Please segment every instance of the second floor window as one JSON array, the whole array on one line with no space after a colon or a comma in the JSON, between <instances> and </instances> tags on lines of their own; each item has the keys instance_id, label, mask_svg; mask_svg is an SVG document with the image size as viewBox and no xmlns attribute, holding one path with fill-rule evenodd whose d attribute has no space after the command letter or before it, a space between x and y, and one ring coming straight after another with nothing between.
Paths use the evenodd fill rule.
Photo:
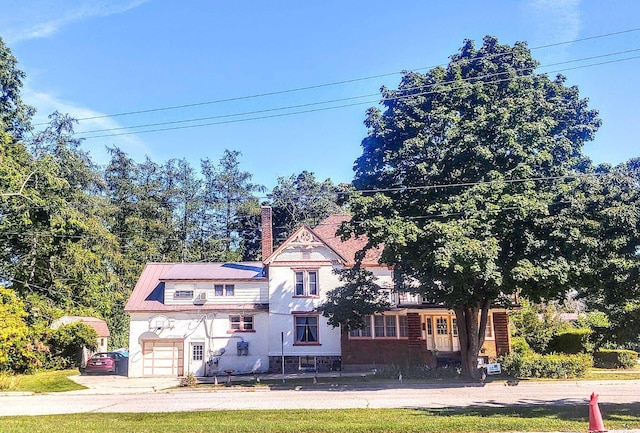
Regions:
<instances>
[{"instance_id":1,"label":"second floor window","mask_svg":"<svg viewBox=\"0 0 640 433\"><path fill-rule=\"evenodd\" d=\"M295 272L295 296L318 296L318 271L314 270L300 270Z\"/></svg>"},{"instance_id":2,"label":"second floor window","mask_svg":"<svg viewBox=\"0 0 640 433\"><path fill-rule=\"evenodd\" d=\"M194 294L194 291L192 290L176 290L174 293L174 298L179 298L183 299L188 298L193 298Z\"/></svg>"},{"instance_id":3,"label":"second floor window","mask_svg":"<svg viewBox=\"0 0 640 433\"><path fill-rule=\"evenodd\" d=\"M215 296L234 296L235 292L235 288L234 285L226 284L228 285L217 284L215 285L214 286L214 290Z\"/></svg>"}]
</instances>

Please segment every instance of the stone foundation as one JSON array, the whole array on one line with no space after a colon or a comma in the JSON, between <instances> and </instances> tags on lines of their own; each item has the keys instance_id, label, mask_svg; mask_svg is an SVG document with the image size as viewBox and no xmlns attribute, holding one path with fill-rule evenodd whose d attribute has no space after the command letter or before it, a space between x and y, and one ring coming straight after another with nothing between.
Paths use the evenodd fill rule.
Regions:
<instances>
[{"instance_id":1,"label":"stone foundation","mask_svg":"<svg viewBox=\"0 0 640 433\"><path fill-rule=\"evenodd\" d=\"M284 364L285 373L297 373L301 371L314 371L321 372L340 371L342 362L340 356L315 356L315 367L301 368L299 356L284 356ZM269 373L282 373L282 356L269 356Z\"/></svg>"}]
</instances>

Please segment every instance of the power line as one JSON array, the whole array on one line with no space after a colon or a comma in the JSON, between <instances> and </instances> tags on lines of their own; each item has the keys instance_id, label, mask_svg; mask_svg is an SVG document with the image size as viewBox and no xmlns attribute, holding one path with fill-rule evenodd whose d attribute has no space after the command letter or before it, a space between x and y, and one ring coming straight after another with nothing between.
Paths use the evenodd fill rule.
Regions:
<instances>
[{"instance_id":1,"label":"power line","mask_svg":"<svg viewBox=\"0 0 640 433\"><path fill-rule=\"evenodd\" d=\"M568 179L572 179L582 177L596 177L604 175L600 173L587 174L577 173L572 175L552 176L546 176L530 178L504 179L499 179L487 181L468 182L415 186L398 187L390 188L384 188L364 190L357 190L354 192L361 193L394 192L399 192L432 189L440 189L456 187L469 187L481 185L487 185L505 183L509 184L536 181L542 181Z\"/></svg>"},{"instance_id":2,"label":"power line","mask_svg":"<svg viewBox=\"0 0 640 433\"><path fill-rule=\"evenodd\" d=\"M131 115L190 108L198 106L218 104L223 103L279 95L347 84L392 76L401 74L405 71L392 72L363 77L332 82L277 91L260 93L256 94L201 102L138 110L96 116L92 116L76 119L80 121L127 116ZM604 38L640 31L640 28L635 28L613 32L576 39L548 44L530 48L531 51L586 41ZM435 65L435 66L415 68L408 71L419 71L447 65L445 64ZM493 56L500 56L508 53L501 53ZM46 123L33 125L36 126L45 125Z\"/></svg>"},{"instance_id":3,"label":"power line","mask_svg":"<svg viewBox=\"0 0 640 433\"><path fill-rule=\"evenodd\" d=\"M212 122L194 125L177 126L140 131L133 131L82 137L79 132L80 138L85 140L90 139L137 134L194 128L259 120L319 112L379 102L378 100L366 101L340 105L293 112L253 117L216 122ZM640 56L634 56L620 59L561 69L546 72L547 74L598 66L632 60L640 58ZM382 99L382 102L389 100L397 100L439 92L440 91L433 91ZM506 79L483 82L480 84L488 84L509 81L515 78L510 77ZM160 125L176 123L173 121L160 123ZM266 112L281 109L272 109L263 111ZM316 105L313 102L307 105ZM124 130L133 127L125 127ZM462 82L469 84L466 80ZM217 118L221 116L215 116L212 118Z\"/></svg>"},{"instance_id":4,"label":"power line","mask_svg":"<svg viewBox=\"0 0 640 433\"><path fill-rule=\"evenodd\" d=\"M128 126L92 130L79 132L82 135L103 132L119 131L157 126L171 125L217 119L251 115L306 107L347 101L371 97L378 96L378 93L364 95L302 104L259 110L229 114L188 119L170 121ZM462 80L453 80L445 81L422 87L417 87L403 89L403 92L424 88L429 89L438 86L463 82L469 82L487 78L509 74L513 72L522 72L534 70L537 67L530 67L507 71L466 78ZM539 66L539 68L546 68L566 64L631 53L640 51L640 49L627 50L571 60ZM382 98L382 102L393 99L398 99L402 97L394 98ZM408 95L407 97L424 95L427 93L421 93L417 95ZM361 104L368 103L372 103L377 101L366 101ZM482 83L492 83L486 81Z\"/></svg>"}]
</instances>

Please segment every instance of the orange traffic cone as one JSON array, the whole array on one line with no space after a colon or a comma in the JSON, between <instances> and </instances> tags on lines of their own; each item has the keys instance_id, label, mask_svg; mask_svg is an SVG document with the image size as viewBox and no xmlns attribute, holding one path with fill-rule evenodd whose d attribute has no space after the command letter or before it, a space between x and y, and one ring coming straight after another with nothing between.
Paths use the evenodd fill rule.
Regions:
<instances>
[{"instance_id":1,"label":"orange traffic cone","mask_svg":"<svg viewBox=\"0 0 640 433\"><path fill-rule=\"evenodd\" d=\"M589 407L589 432L604 432L608 431L604 427L602 418L598 404L598 395L592 392Z\"/></svg>"}]
</instances>

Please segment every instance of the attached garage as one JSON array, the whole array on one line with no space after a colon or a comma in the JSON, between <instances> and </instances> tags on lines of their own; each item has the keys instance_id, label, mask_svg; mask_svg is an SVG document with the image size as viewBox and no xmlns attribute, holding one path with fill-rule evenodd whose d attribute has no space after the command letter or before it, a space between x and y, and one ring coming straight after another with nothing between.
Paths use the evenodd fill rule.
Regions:
<instances>
[{"instance_id":1,"label":"attached garage","mask_svg":"<svg viewBox=\"0 0 640 433\"><path fill-rule=\"evenodd\" d=\"M183 360L184 360L184 340L148 340L142 342L143 366L143 376L183 376L184 372Z\"/></svg>"}]
</instances>

